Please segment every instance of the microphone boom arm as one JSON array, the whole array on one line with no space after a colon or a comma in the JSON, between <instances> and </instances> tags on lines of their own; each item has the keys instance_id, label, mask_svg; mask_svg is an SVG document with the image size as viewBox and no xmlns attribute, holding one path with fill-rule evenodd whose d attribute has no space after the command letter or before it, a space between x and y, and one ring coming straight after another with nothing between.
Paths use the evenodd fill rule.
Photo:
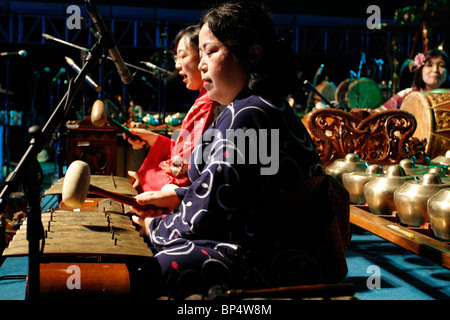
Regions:
<instances>
[{"instance_id":1,"label":"microphone boom arm","mask_svg":"<svg viewBox=\"0 0 450 320\"><path fill-rule=\"evenodd\" d=\"M52 40L72 47L78 49L87 53L91 52L88 48L76 45L47 34L46 33L42 33L42 37L43 37L48 40ZM125 62L124 62L126 66L130 67L137 70L154 75L152 74L154 73L149 70L132 64ZM107 59L113 61L113 59L108 55L106 55ZM102 56L103 58L105 55Z\"/></svg>"}]
</instances>

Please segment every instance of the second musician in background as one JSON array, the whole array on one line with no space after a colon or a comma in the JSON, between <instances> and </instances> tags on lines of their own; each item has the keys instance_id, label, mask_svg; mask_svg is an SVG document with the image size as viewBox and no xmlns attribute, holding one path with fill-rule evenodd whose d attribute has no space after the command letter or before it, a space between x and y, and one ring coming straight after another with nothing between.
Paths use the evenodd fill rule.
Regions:
<instances>
[{"instance_id":1,"label":"second musician in background","mask_svg":"<svg viewBox=\"0 0 450 320\"><path fill-rule=\"evenodd\" d=\"M448 75L449 58L446 52L436 48L428 51L424 54L420 53L416 56L410 68L414 74L413 87L402 90L396 94L382 105L380 109L400 109L401 106L406 96L413 91L428 91L443 88L450 88L449 73Z\"/></svg>"},{"instance_id":2,"label":"second musician in background","mask_svg":"<svg viewBox=\"0 0 450 320\"><path fill-rule=\"evenodd\" d=\"M185 186L191 183L187 174L187 164L192 151L205 130L210 126L218 112L219 104L211 100L207 95L203 85L200 72L198 68L199 59L198 50L198 35L200 28L197 24L186 28L179 32L175 39L176 51L175 66L188 90L199 90L199 95L183 121L176 140L164 136L144 129L131 129L131 132L141 137L151 147L148 154L137 173L132 171L128 172L135 180L134 186L138 192L153 191L158 191L163 188L168 189ZM129 140L135 150L143 147L144 142Z\"/></svg>"}]
</instances>

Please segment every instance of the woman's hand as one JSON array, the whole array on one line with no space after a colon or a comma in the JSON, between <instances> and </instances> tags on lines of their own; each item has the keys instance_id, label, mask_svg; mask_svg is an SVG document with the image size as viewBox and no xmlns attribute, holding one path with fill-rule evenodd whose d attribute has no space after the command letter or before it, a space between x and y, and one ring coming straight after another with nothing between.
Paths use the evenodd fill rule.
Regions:
<instances>
[{"instance_id":1,"label":"woman's hand","mask_svg":"<svg viewBox=\"0 0 450 320\"><path fill-rule=\"evenodd\" d=\"M132 171L128 171L128 175L132 178L134 179L133 185L132 185L134 189L136 189L141 185L140 182L139 177L137 173L138 172Z\"/></svg>"},{"instance_id":2,"label":"woman's hand","mask_svg":"<svg viewBox=\"0 0 450 320\"><path fill-rule=\"evenodd\" d=\"M150 191L139 194L134 197L137 203L142 206L151 204L152 205L163 208L168 208L170 212L179 207L181 201L174 190L168 190L164 191ZM152 209L143 211L138 208L132 207L133 211L140 217L155 217L160 215L164 212L159 209L154 210Z\"/></svg>"},{"instance_id":3,"label":"woman's hand","mask_svg":"<svg viewBox=\"0 0 450 320\"><path fill-rule=\"evenodd\" d=\"M154 219L149 217L145 218L138 216L134 215L136 216L132 216L132 221L140 226L141 228L139 231L140 236L145 237L143 236L149 237L149 226L151 222Z\"/></svg>"},{"instance_id":4,"label":"woman's hand","mask_svg":"<svg viewBox=\"0 0 450 320\"><path fill-rule=\"evenodd\" d=\"M123 134L123 139L128 141L131 145L133 149L138 150L144 147L145 143L146 144L151 147L155 144L157 139L158 139L159 134L153 132L145 129L135 128L131 128L130 132L138 136L142 139L142 141L138 140L134 140Z\"/></svg>"}]
</instances>

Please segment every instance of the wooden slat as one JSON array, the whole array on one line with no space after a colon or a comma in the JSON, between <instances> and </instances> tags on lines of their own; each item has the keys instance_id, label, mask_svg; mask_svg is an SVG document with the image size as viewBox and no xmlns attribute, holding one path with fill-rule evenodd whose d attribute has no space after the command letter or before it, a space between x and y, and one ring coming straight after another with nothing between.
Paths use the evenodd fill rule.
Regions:
<instances>
[{"instance_id":1,"label":"wooden slat","mask_svg":"<svg viewBox=\"0 0 450 320\"><path fill-rule=\"evenodd\" d=\"M103 175L90 175L90 184L105 190L124 194L129 195L137 195L137 191L133 188L131 183L129 179L124 177ZM53 194L62 194L62 188L64 181L64 177L57 181L48 189L45 192L46 195Z\"/></svg>"},{"instance_id":2,"label":"wooden slat","mask_svg":"<svg viewBox=\"0 0 450 320\"><path fill-rule=\"evenodd\" d=\"M370 213L366 207L362 206L351 205L350 212L350 221L351 223L385 239L410 251L433 261L447 268L450 268L450 242L442 241L426 234L428 231L423 232L418 228L410 228L402 226L395 221L395 217L378 216Z\"/></svg>"},{"instance_id":3,"label":"wooden slat","mask_svg":"<svg viewBox=\"0 0 450 320\"><path fill-rule=\"evenodd\" d=\"M134 227L129 216L117 213L107 213L108 219L105 214L97 211L97 206L91 203L97 203L102 199L92 199L88 206L77 212L58 209L50 212L43 212L41 218L46 235L43 256L135 256L148 258L153 256L152 252ZM27 225L26 220L2 254L6 256L28 255Z\"/></svg>"}]
</instances>

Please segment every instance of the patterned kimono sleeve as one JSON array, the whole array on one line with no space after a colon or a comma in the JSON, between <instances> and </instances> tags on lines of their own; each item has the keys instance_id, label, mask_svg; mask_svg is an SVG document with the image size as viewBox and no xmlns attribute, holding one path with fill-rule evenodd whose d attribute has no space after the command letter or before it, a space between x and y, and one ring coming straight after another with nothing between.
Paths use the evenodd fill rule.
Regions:
<instances>
[{"instance_id":1,"label":"patterned kimono sleeve","mask_svg":"<svg viewBox=\"0 0 450 320\"><path fill-rule=\"evenodd\" d=\"M175 191L177 195L180 200L183 200L185 196L189 189L189 187L180 187L173 190Z\"/></svg>"},{"instance_id":2,"label":"patterned kimono sleeve","mask_svg":"<svg viewBox=\"0 0 450 320\"><path fill-rule=\"evenodd\" d=\"M239 205L242 201L243 191L248 180L258 168L258 164L247 165L239 158L240 152L236 148L236 144L231 141L227 140L226 133L233 128L254 127L254 115L239 119L222 115L214 128L210 128L204 135L194 151L193 156L194 162L191 166L190 175L196 177L189 187L179 191L179 196L183 198L178 212L164 217L158 217L153 220L150 226L150 238L157 250L163 250L165 246L182 243L184 239L207 239L217 241L228 241L230 237L230 225L239 213ZM250 118L250 122L245 120Z\"/></svg>"},{"instance_id":3,"label":"patterned kimono sleeve","mask_svg":"<svg viewBox=\"0 0 450 320\"><path fill-rule=\"evenodd\" d=\"M226 225L227 218L231 216L235 213L240 195L239 188L239 175L236 169L227 162L212 160L206 164L202 173L189 187L177 189L177 194L183 198L178 211L173 214L153 219L150 229L150 237L156 249L160 251L163 247L178 243L183 243L183 239L195 240L196 239L207 239L221 241L227 240L228 233Z\"/></svg>"}]
</instances>

